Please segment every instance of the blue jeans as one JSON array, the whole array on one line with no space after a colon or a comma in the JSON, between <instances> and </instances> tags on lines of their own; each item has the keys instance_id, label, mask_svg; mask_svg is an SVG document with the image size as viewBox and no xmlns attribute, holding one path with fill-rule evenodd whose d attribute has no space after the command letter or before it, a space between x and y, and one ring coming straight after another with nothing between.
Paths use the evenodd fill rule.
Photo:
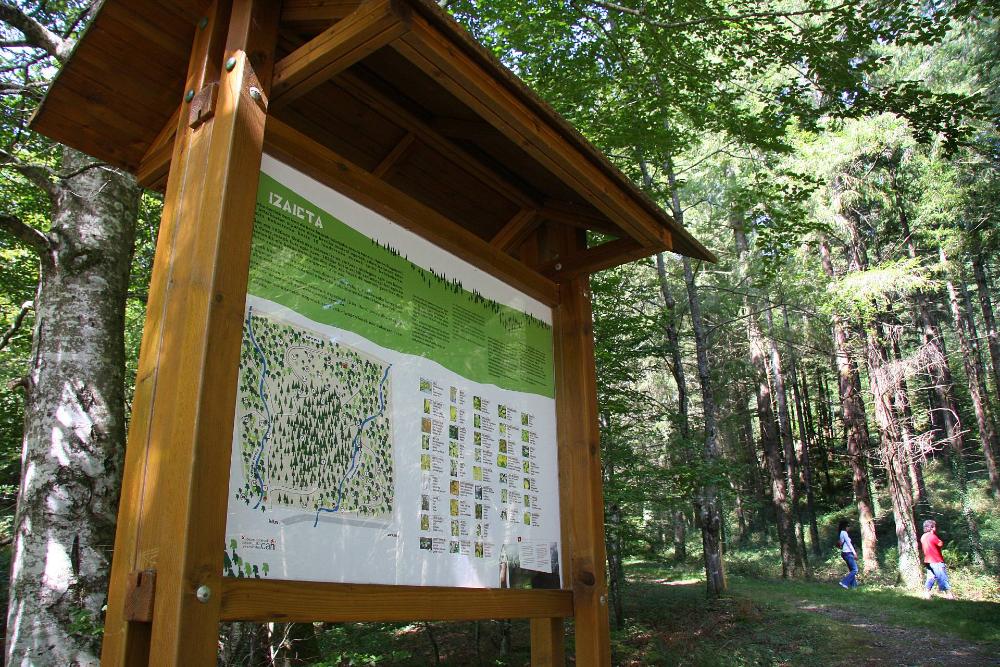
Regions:
<instances>
[{"instance_id":1,"label":"blue jeans","mask_svg":"<svg viewBox=\"0 0 1000 667\"><path fill-rule=\"evenodd\" d=\"M858 572L858 568L855 555L853 553L843 552L841 554L843 559L847 564L850 570L848 575L841 580L841 584L849 588L853 588L857 587L856 577Z\"/></svg>"},{"instance_id":2,"label":"blue jeans","mask_svg":"<svg viewBox=\"0 0 1000 667\"><path fill-rule=\"evenodd\" d=\"M928 569L927 580L925 586L928 591L932 590L935 582L937 582L940 591L944 592L950 590L950 584L947 573L946 566L943 562L941 563L931 563L927 564Z\"/></svg>"}]
</instances>

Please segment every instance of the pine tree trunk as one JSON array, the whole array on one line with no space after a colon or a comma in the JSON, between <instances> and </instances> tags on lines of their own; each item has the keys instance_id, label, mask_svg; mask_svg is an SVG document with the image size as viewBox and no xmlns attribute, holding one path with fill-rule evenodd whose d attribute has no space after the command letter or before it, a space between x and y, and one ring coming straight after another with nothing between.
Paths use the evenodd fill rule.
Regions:
<instances>
[{"instance_id":1,"label":"pine tree trunk","mask_svg":"<svg viewBox=\"0 0 1000 667\"><path fill-rule=\"evenodd\" d=\"M78 630L101 627L118 501L125 430L124 351L125 306L134 240L139 190L133 179L105 166L85 168L95 162L87 156L65 148L61 168L66 173L80 172L53 186L51 230L46 248L40 252L40 279L35 303L36 321L26 395L22 472L14 531L7 629L7 665L97 665L99 635Z\"/></svg>"},{"instance_id":2,"label":"pine tree trunk","mask_svg":"<svg viewBox=\"0 0 1000 667\"><path fill-rule=\"evenodd\" d=\"M829 435L832 431L832 415L828 415L829 411L828 398L826 394L826 387L823 381L820 368L815 368L816 399L815 438L820 465L824 478L823 488L825 495L830 495L832 484L830 476L830 454L833 447L833 439ZM812 404L807 393L805 399L807 414L812 414ZM807 387L807 377L803 372L803 386Z\"/></svg>"},{"instance_id":3,"label":"pine tree trunk","mask_svg":"<svg viewBox=\"0 0 1000 667\"><path fill-rule=\"evenodd\" d=\"M757 383L756 396L761 445L770 479L771 500L775 515L782 562L782 577L800 577L804 572L804 564L796 544L794 519L789 501L785 472L781 459L779 435L772 405L768 366L763 334L755 317L751 312L751 304L748 295L744 300L743 310L747 318L747 332L751 367ZM741 217L734 215L731 221L741 273L745 273L745 268L748 246Z\"/></svg>"},{"instance_id":4,"label":"pine tree trunk","mask_svg":"<svg viewBox=\"0 0 1000 667\"><path fill-rule=\"evenodd\" d=\"M807 400L807 396L800 395L799 386L794 365L794 357L789 356L793 361L793 366L790 371L793 379L792 389L797 416L801 446L798 453L801 479L806 495L806 510L809 522L810 540L814 556L821 556L820 541L815 509L815 497L813 486L810 440L803 407L803 403Z\"/></svg>"},{"instance_id":5,"label":"pine tree trunk","mask_svg":"<svg viewBox=\"0 0 1000 667\"><path fill-rule=\"evenodd\" d=\"M878 571L877 548L877 537L874 520L874 509L871 495L866 462L866 457L871 448L859 371L850 350L847 328L836 313L833 317L833 334L838 384L848 457L852 473L852 486L859 514L859 523L862 539L862 570L867 573ZM832 279L835 275L828 244L825 238L820 241L821 258L825 273Z\"/></svg>"},{"instance_id":6,"label":"pine tree trunk","mask_svg":"<svg viewBox=\"0 0 1000 667\"><path fill-rule=\"evenodd\" d=\"M882 338L884 313L876 308L874 318L865 324L865 344L870 388L873 399L875 419L880 433L880 455L887 474L897 540L899 575L907 587L916 589L922 582L920 568L920 554L917 543L917 534L914 520L912 491L910 487L908 462L912 452L904 429L897 416L897 407L900 403L900 388L901 374L892 372L888 351ZM855 210L846 208L841 211L850 239L848 250L850 269L856 273L868 270L867 251L860 234L859 213Z\"/></svg>"},{"instance_id":7,"label":"pine tree trunk","mask_svg":"<svg viewBox=\"0 0 1000 667\"><path fill-rule=\"evenodd\" d=\"M884 345L872 328L867 333L866 348L869 370L869 380L874 403L875 416L881 439L880 453L888 480L896 533L900 576L907 587L916 588L922 583L919 566L920 560L907 463L910 454L905 448L901 431L894 409L897 384L890 376L888 355Z\"/></svg>"},{"instance_id":8,"label":"pine tree trunk","mask_svg":"<svg viewBox=\"0 0 1000 667\"><path fill-rule=\"evenodd\" d=\"M779 431L784 453L784 465L795 534L796 559L801 561L808 571L802 517L798 489L798 471L797 458L791 430L790 416L782 364L776 341L773 323L772 308L768 306L765 310L768 331L771 362L770 368L773 390L776 399Z\"/></svg>"},{"instance_id":9,"label":"pine tree trunk","mask_svg":"<svg viewBox=\"0 0 1000 667\"><path fill-rule=\"evenodd\" d=\"M986 332L988 347L990 355L996 405L1000 407L1000 334L997 330L989 287L989 283L982 253L977 253L972 257L972 262L983 319Z\"/></svg>"},{"instance_id":10,"label":"pine tree trunk","mask_svg":"<svg viewBox=\"0 0 1000 667\"><path fill-rule=\"evenodd\" d=\"M923 447L919 442L915 430L913 414L910 403L908 387L905 377L901 375L898 381L895 400L895 409L903 432L904 446L909 453L908 460L908 476L914 507L920 507L927 504L927 492L923 474L923 462L925 455ZM884 334L891 339L893 359L897 362L901 362L903 358L898 335ZM891 304L888 309L891 316L892 310ZM889 332L889 327L885 327L885 331ZM895 327L900 325L894 321Z\"/></svg>"},{"instance_id":11,"label":"pine tree trunk","mask_svg":"<svg viewBox=\"0 0 1000 667\"><path fill-rule=\"evenodd\" d=\"M956 484L975 562L980 565L986 562L979 529L968 490L968 475L964 452L964 438L957 403L954 396L952 376L942 336L933 316L926 296L921 289L913 295L922 329L922 340L928 360L927 367L932 385L929 389L929 400L931 411L931 423L935 430L942 432L949 446L950 453L949 460L953 479ZM911 259L918 259L917 245L910 229L900 189L894 179L901 230Z\"/></svg>"},{"instance_id":12,"label":"pine tree trunk","mask_svg":"<svg viewBox=\"0 0 1000 667\"><path fill-rule=\"evenodd\" d=\"M754 391L750 387L742 385L739 390L738 417L739 439L742 445L749 484L749 490L753 499L753 505L750 511L749 528L751 532L766 531L766 521L760 509L769 502L768 495L764 488L761 467L756 451L753 434L753 427L751 413L745 398Z\"/></svg>"},{"instance_id":13,"label":"pine tree trunk","mask_svg":"<svg viewBox=\"0 0 1000 667\"><path fill-rule=\"evenodd\" d=\"M993 444L996 440L995 430L993 420L983 388L984 384L974 359L974 352L967 335L967 316L961 305L959 292L949 273L947 287L955 331L958 339L969 386L969 390L977 420L981 444L987 464L991 489L994 494L1000 492L1000 475L997 468L997 462L994 455ZM939 250L939 257L942 264L946 264L948 260L942 246Z\"/></svg>"}]
</instances>

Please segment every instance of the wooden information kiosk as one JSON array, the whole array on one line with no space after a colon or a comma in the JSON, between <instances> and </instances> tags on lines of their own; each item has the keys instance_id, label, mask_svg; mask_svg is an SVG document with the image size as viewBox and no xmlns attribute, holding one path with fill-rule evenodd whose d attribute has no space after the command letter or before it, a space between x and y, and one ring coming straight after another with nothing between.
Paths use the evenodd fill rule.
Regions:
<instances>
[{"instance_id":1,"label":"wooden information kiosk","mask_svg":"<svg viewBox=\"0 0 1000 667\"><path fill-rule=\"evenodd\" d=\"M600 453L588 275L665 249L708 260L711 255L430 0L107 0L35 116L35 130L135 174L144 186L165 192L127 449L104 638L103 665L215 665L219 621L377 621L530 618L532 664L564 664L564 618L574 618L577 665L610 664ZM277 430L320 399L346 415L337 384L363 404L337 432L293 428L279 443ZM520 587L511 573L515 559L536 576ZM275 340L295 341L280 350L287 368L273 369ZM299 466L312 475L308 488L295 480Z\"/></svg>"}]
</instances>

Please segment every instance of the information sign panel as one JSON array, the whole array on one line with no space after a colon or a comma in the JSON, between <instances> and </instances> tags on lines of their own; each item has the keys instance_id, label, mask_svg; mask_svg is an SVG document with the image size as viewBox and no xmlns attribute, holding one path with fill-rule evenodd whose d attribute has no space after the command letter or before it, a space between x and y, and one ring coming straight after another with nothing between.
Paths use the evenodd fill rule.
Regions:
<instances>
[{"instance_id":1,"label":"information sign panel","mask_svg":"<svg viewBox=\"0 0 1000 667\"><path fill-rule=\"evenodd\" d=\"M264 154L257 201L234 430L225 557L226 576L337 582L475 587L560 587L560 534L551 309L287 165Z\"/></svg>"}]
</instances>

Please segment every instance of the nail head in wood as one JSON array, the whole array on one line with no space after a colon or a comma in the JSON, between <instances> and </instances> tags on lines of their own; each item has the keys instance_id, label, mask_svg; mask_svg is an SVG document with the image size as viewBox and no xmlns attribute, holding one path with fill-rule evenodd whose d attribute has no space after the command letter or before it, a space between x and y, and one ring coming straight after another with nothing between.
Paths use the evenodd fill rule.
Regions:
<instances>
[{"instance_id":1,"label":"nail head in wood","mask_svg":"<svg viewBox=\"0 0 1000 667\"><path fill-rule=\"evenodd\" d=\"M225 68L227 72L232 72L236 65L236 57L230 57L225 63Z\"/></svg>"},{"instance_id":2,"label":"nail head in wood","mask_svg":"<svg viewBox=\"0 0 1000 667\"><path fill-rule=\"evenodd\" d=\"M208 602L211 598L212 592L210 587L206 585L203 585L198 587L196 591L196 597L198 601L204 604Z\"/></svg>"}]
</instances>

